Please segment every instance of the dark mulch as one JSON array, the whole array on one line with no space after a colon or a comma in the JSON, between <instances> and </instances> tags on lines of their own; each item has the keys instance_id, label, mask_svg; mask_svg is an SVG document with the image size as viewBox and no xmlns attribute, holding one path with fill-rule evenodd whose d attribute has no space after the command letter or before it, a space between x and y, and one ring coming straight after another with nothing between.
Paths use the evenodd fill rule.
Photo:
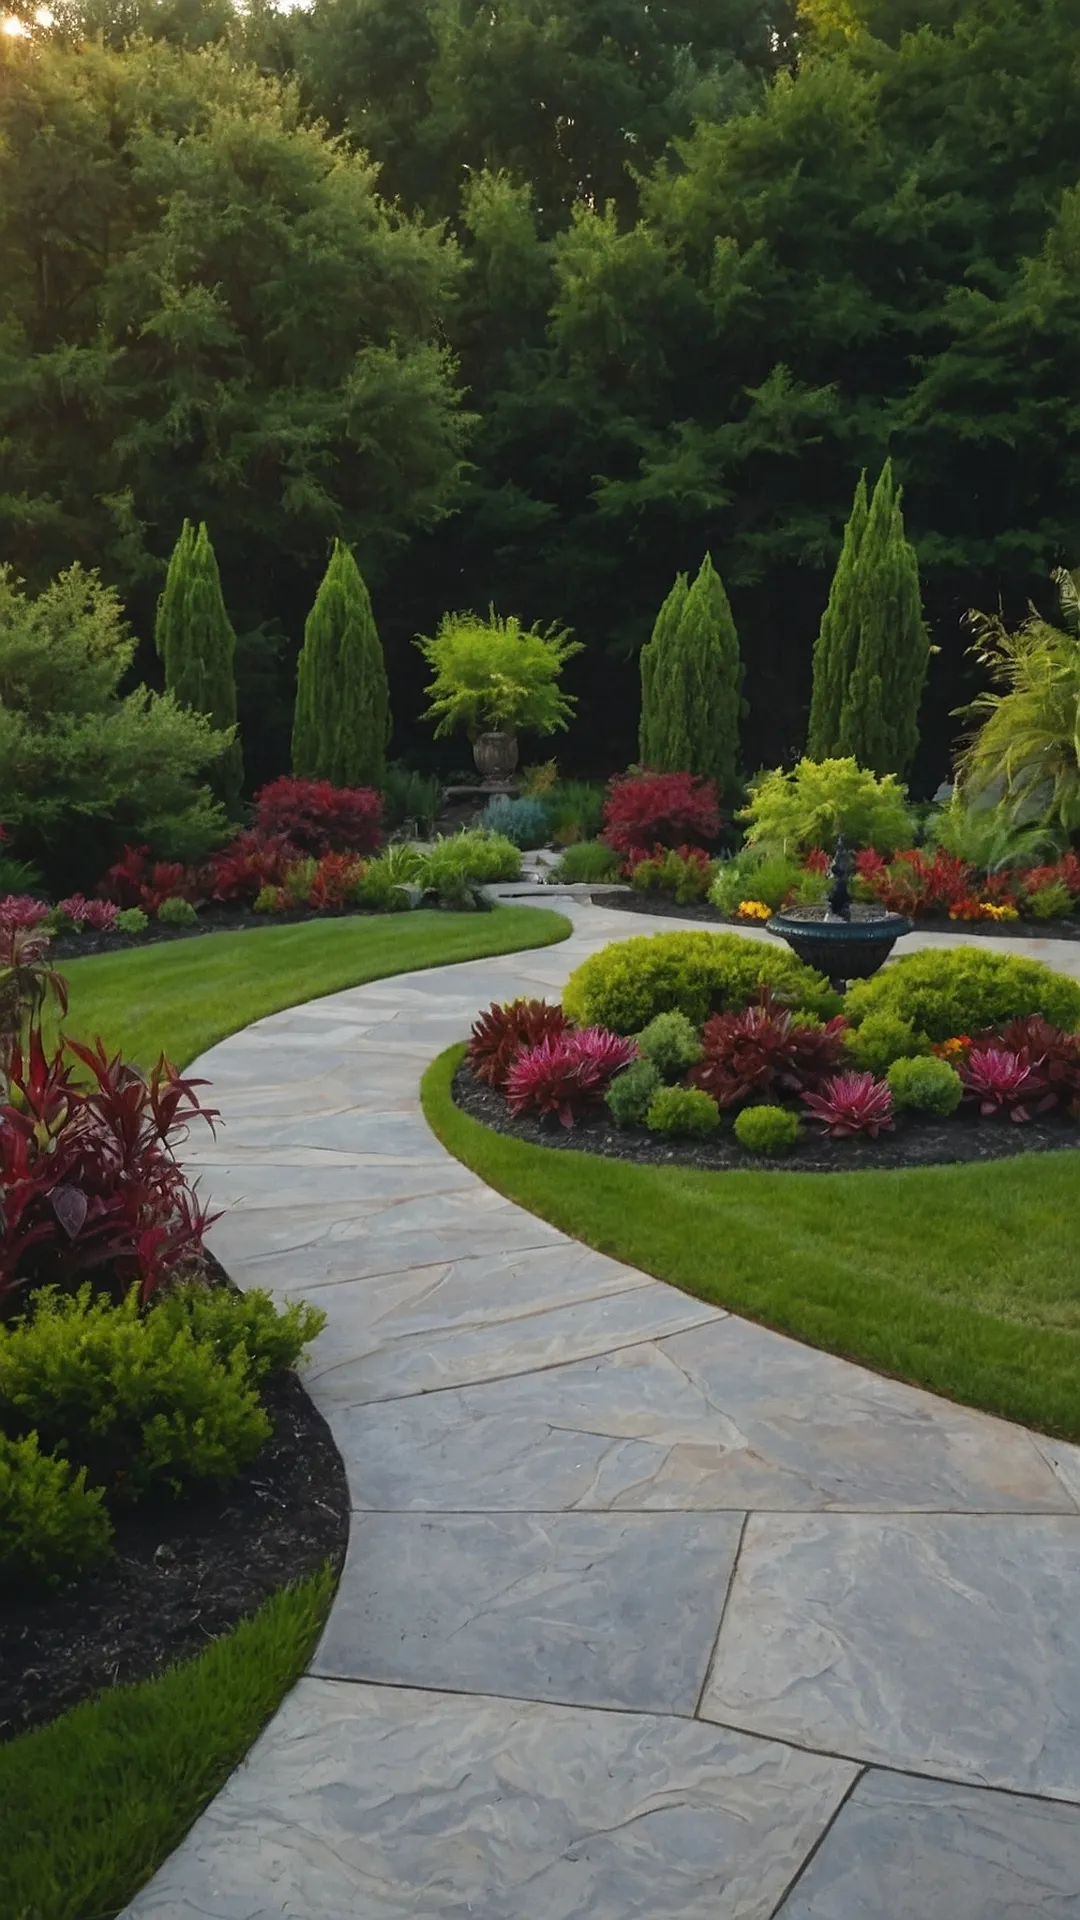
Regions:
<instances>
[{"instance_id":1,"label":"dark mulch","mask_svg":"<svg viewBox=\"0 0 1080 1920\"><path fill-rule=\"evenodd\" d=\"M590 1153L645 1165L685 1167L708 1171L745 1170L832 1172L909 1168L988 1161L1028 1153L1080 1148L1080 1127L1062 1114L1047 1114L1020 1125L1000 1118L985 1119L964 1106L948 1120L938 1121L898 1113L895 1133L880 1133L876 1141L853 1139L836 1140L820 1137L817 1124L808 1118L803 1144L782 1159L751 1156L736 1143L729 1114L723 1117L720 1130L702 1141L672 1141L638 1128L616 1129L604 1108L569 1129L528 1117L511 1118L504 1098L461 1066L454 1077L453 1093L456 1104L468 1115L502 1134L545 1147Z\"/></svg>"},{"instance_id":2,"label":"dark mulch","mask_svg":"<svg viewBox=\"0 0 1080 1920\"><path fill-rule=\"evenodd\" d=\"M273 1422L273 1433L251 1468L220 1495L195 1503L146 1504L116 1525L117 1553L101 1570L27 1602L0 1603L0 1741L44 1723L106 1687L153 1677L175 1662L191 1657L254 1611L277 1589L313 1572L328 1560L339 1570L348 1538L349 1496L345 1470L329 1430L295 1374L287 1374L267 1385L263 1398Z\"/></svg>"},{"instance_id":3,"label":"dark mulch","mask_svg":"<svg viewBox=\"0 0 1080 1920\"><path fill-rule=\"evenodd\" d=\"M1080 917L1050 921L1021 920L1014 922L957 922L942 914L919 915L915 924L919 932L945 932L963 937L1005 939L1010 938L1080 940ZM747 927L750 923L723 913L705 901L679 905L670 897L628 889L624 891L598 890L590 894L592 905L646 915L671 917L712 924Z\"/></svg>"},{"instance_id":4,"label":"dark mulch","mask_svg":"<svg viewBox=\"0 0 1080 1920\"><path fill-rule=\"evenodd\" d=\"M78 958L94 954L109 953L215 934L337 918L386 918L383 914L351 908L317 910L303 906L270 915L256 913L243 907L212 905L201 909L196 924L183 927L164 926L152 919L144 933L132 935L115 932L100 932L87 929L83 934L67 934L54 937L50 950L50 958Z\"/></svg>"}]
</instances>

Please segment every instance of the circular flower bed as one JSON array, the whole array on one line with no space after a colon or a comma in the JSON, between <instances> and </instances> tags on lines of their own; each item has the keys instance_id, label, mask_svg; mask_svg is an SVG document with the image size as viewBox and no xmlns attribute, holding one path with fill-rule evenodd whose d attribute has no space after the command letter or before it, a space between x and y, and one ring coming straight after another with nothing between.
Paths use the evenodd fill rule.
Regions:
<instances>
[{"instance_id":1,"label":"circular flower bed","mask_svg":"<svg viewBox=\"0 0 1080 1920\"><path fill-rule=\"evenodd\" d=\"M839 999L822 977L773 946L730 935L677 933L619 942L587 960L570 978L561 1007L527 999L488 1009L476 1022L454 1089L459 1104L486 1124L530 1140L639 1160L715 1167L778 1165L816 1171L974 1160L1080 1145L1080 984L1036 962L983 949L928 950L902 959Z\"/></svg>"}]
</instances>

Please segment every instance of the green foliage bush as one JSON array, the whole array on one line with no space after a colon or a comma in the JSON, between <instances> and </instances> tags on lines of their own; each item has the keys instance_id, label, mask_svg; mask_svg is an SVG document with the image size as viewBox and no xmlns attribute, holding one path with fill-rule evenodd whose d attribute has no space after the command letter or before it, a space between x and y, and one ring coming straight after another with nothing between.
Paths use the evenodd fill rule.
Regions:
<instances>
[{"instance_id":1,"label":"green foliage bush","mask_svg":"<svg viewBox=\"0 0 1080 1920\"><path fill-rule=\"evenodd\" d=\"M53 1584L82 1572L108 1555L112 1545L112 1529L100 1490L87 1489L85 1470L73 1471L67 1460L41 1453L37 1433L32 1432L16 1439L0 1433L0 1591L12 1589L18 1592L35 1583Z\"/></svg>"},{"instance_id":2,"label":"green foliage bush","mask_svg":"<svg viewBox=\"0 0 1080 1920\"><path fill-rule=\"evenodd\" d=\"M846 1037L846 1045L852 1057L852 1065L862 1071L869 1071L880 1078L897 1059L929 1053L930 1042L924 1034L917 1034L910 1021L889 1010L867 1016L859 1027L852 1028Z\"/></svg>"},{"instance_id":3,"label":"green foliage bush","mask_svg":"<svg viewBox=\"0 0 1080 1920\"><path fill-rule=\"evenodd\" d=\"M415 883L415 873L406 880L397 877L393 866L381 856L368 864L350 888L350 904L370 912L397 912L409 910L412 902L408 888Z\"/></svg>"},{"instance_id":4,"label":"green foliage bush","mask_svg":"<svg viewBox=\"0 0 1080 1920\"><path fill-rule=\"evenodd\" d=\"M416 642L435 676L426 689L431 704L425 717L436 720L436 738L461 727L473 736L486 730L524 731L544 735L566 728L576 703L559 689L559 681L565 662L582 648L563 628L524 628L516 617L499 618L491 607L487 620L471 612L445 615L434 638L420 637Z\"/></svg>"},{"instance_id":5,"label":"green foliage bush","mask_svg":"<svg viewBox=\"0 0 1080 1920\"><path fill-rule=\"evenodd\" d=\"M1036 920L1049 920L1066 917L1072 913L1076 904L1074 895L1064 882L1052 882L1037 888L1027 896L1024 908Z\"/></svg>"},{"instance_id":6,"label":"green foliage bush","mask_svg":"<svg viewBox=\"0 0 1080 1920\"><path fill-rule=\"evenodd\" d=\"M381 787L386 773L386 750L392 728L385 662L368 591L350 547L337 539L305 626L304 641L297 664L297 684L292 737L293 772L306 779L326 779L339 788Z\"/></svg>"},{"instance_id":7,"label":"green foliage bush","mask_svg":"<svg viewBox=\"0 0 1080 1920\"><path fill-rule=\"evenodd\" d=\"M253 902L253 912L260 914L272 915L281 912L290 904L288 895L284 887L268 884L260 888Z\"/></svg>"},{"instance_id":8,"label":"green foliage bush","mask_svg":"<svg viewBox=\"0 0 1080 1920\"><path fill-rule=\"evenodd\" d=\"M15 1436L36 1430L45 1449L60 1445L75 1466L86 1466L88 1482L124 1498L139 1499L158 1486L180 1491L199 1482L226 1482L254 1458L270 1433L270 1423L250 1382L247 1355L240 1345L224 1360L197 1338L193 1328L153 1309L141 1315L135 1290L118 1306L84 1286L72 1296L44 1288L35 1294L31 1316L0 1329L0 1429Z\"/></svg>"},{"instance_id":9,"label":"green foliage bush","mask_svg":"<svg viewBox=\"0 0 1080 1920\"><path fill-rule=\"evenodd\" d=\"M484 811L481 824L484 831L504 836L521 850L532 850L544 846L549 842L551 831L548 809L540 799L527 797L517 798L507 795L499 795L492 798Z\"/></svg>"},{"instance_id":10,"label":"green foliage bush","mask_svg":"<svg viewBox=\"0 0 1080 1920\"><path fill-rule=\"evenodd\" d=\"M701 1043L699 1033L691 1021L678 1010L657 1014L637 1036L641 1056L651 1062L665 1081L678 1081L701 1057Z\"/></svg>"},{"instance_id":11,"label":"green foliage bush","mask_svg":"<svg viewBox=\"0 0 1080 1920\"><path fill-rule=\"evenodd\" d=\"M156 916L157 920L166 926L185 927L197 924L198 916L196 909L190 901L179 897L170 897L161 902L157 909Z\"/></svg>"},{"instance_id":12,"label":"green foliage bush","mask_svg":"<svg viewBox=\"0 0 1080 1920\"><path fill-rule=\"evenodd\" d=\"M442 798L442 783L437 777L420 774L397 762L387 767L382 784L384 822L390 830L402 827L407 820L415 820L422 831L431 827L440 809Z\"/></svg>"},{"instance_id":13,"label":"green foliage bush","mask_svg":"<svg viewBox=\"0 0 1080 1920\"><path fill-rule=\"evenodd\" d=\"M146 931L149 924L149 917L143 909L135 907L119 910L114 925L114 930L129 936L136 936Z\"/></svg>"},{"instance_id":14,"label":"green foliage bush","mask_svg":"<svg viewBox=\"0 0 1080 1920\"><path fill-rule=\"evenodd\" d=\"M652 1061L641 1059L633 1062L613 1080L605 1097L608 1109L618 1127L624 1128L634 1125L644 1125L652 1100L663 1084L660 1073Z\"/></svg>"},{"instance_id":15,"label":"green foliage bush","mask_svg":"<svg viewBox=\"0 0 1080 1920\"><path fill-rule=\"evenodd\" d=\"M734 1122L734 1134L741 1146L750 1153L768 1156L778 1156L791 1150L798 1142L802 1133L802 1121L797 1112L771 1105L754 1105L743 1108L737 1115Z\"/></svg>"},{"instance_id":16,"label":"green foliage bush","mask_svg":"<svg viewBox=\"0 0 1080 1920\"><path fill-rule=\"evenodd\" d=\"M660 934L620 941L587 958L572 974L562 997L567 1016L581 1026L603 1025L623 1034L639 1033L659 1012L680 1011L698 1028L712 1011L739 1010L754 1001L763 985L786 1005L827 1018L840 1011L841 1002L825 978L779 947L736 934L692 931Z\"/></svg>"},{"instance_id":17,"label":"green foliage bush","mask_svg":"<svg viewBox=\"0 0 1080 1920\"><path fill-rule=\"evenodd\" d=\"M745 849L718 865L708 896L711 903L723 912L734 913L745 899L761 901L775 912L786 904L813 904L824 898L829 883L826 875L804 869L796 858L782 853L766 853L757 849Z\"/></svg>"},{"instance_id":18,"label":"green foliage bush","mask_svg":"<svg viewBox=\"0 0 1080 1920\"><path fill-rule=\"evenodd\" d=\"M896 960L871 979L854 983L846 997L844 1011L854 1024L861 1025L872 1015L888 1012L910 1022L914 1030L934 1042L1006 1023L1011 1019L1038 1013L1053 1025L1072 1031L1080 1025L1080 983L1028 958L996 952L988 948L963 947L951 949L927 949Z\"/></svg>"},{"instance_id":19,"label":"green foliage bush","mask_svg":"<svg viewBox=\"0 0 1080 1920\"><path fill-rule=\"evenodd\" d=\"M649 1130L672 1136L705 1136L720 1126L720 1111L717 1102L703 1090L674 1086L663 1086L655 1093L647 1111L646 1122Z\"/></svg>"},{"instance_id":20,"label":"green foliage bush","mask_svg":"<svg viewBox=\"0 0 1080 1920\"><path fill-rule=\"evenodd\" d=\"M931 1055L923 1057L899 1057L890 1066L886 1075L895 1107L945 1117L956 1111L963 1097L963 1085L959 1075L949 1061Z\"/></svg>"},{"instance_id":21,"label":"green foliage bush","mask_svg":"<svg viewBox=\"0 0 1080 1920\"><path fill-rule=\"evenodd\" d=\"M560 846L597 839L603 823L605 790L600 783L560 779L542 796L550 817L552 840Z\"/></svg>"},{"instance_id":22,"label":"green foliage bush","mask_svg":"<svg viewBox=\"0 0 1080 1920\"><path fill-rule=\"evenodd\" d=\"M913 826L904 788L892 773L881 777L859 767L853 757L815 761L804 757L790 773L780 768L761 775L753 785L747 807L737 816L746 822L747 844L793 856L818 846L830 850L841 832L852 849L873 848L887 856L912 843Z\"/></svg>"},{"instance_id":23,"label":"green foliage bush","mask_svg":"<svg viewBox=\"0 0 1080 1920\"><path fill-rule=\"evenodd\" d=\"M697 857L696 850L686 855L675 849L661 849L655 854L633 865L631 877L633 887L640 891L655 891L672 898L680 905L700 901L707 897L714 873L714 864L703 857Z\"/></svg>"},{"instance_id":24,"label":"green foliage bush","mask_svg":"<svg viewBox=\"0 0 1080 1920\"><path fill-rule=\"evenodd\" d=\"M521 874L521 854L519 849L504 836L488 833L481 829L473 829L437 839L424 856L420 872L421 885L441 890L445 884L458 880L487 884L518 879Z\"/></svg>"},{"instance_id":25,"label":"green foliage bush","mask_svg":"<svg viewBox=\"0 0 1080 1920\"><path fill-rule=\"evenodd\" d=\"M305 1349L325 1326L326 1314L305 1302L295 1302L279 1308L268 1293L257 1288L238 1292L228 1287L190 1282L164 1295L151 1313L176 1329L188 1329L200 1344L212 1350L220 1362L228 1365L239 1351L243 1356L249 1379L257 1383L293 1367Z\"/></svg>"},{"instance_id":26,"label":"green foliage bush","mask_svg":"<svg viewBox=\"0 0 1080 1920\"><path fill-rule=\"evenodd\" d=\"M554 878L566 884L601 884L616 880L620 874L621 858L600 840L584 840L564 848L558 867L554 871Z\"/></svg>"}]
</instances>

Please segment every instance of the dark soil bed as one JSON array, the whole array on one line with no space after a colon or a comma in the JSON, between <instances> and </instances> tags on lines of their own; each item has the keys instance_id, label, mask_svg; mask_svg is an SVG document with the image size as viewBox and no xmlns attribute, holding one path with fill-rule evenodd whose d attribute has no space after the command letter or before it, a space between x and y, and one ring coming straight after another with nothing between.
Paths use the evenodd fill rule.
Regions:
<instances>
[{"instance_id":1,"label":"dark soil bed","mask_svg":"<svg viewBox=\"0 0 1080 1920\"><path fill-rule=\"evenodd\" d=\"M1010 938L1080 940L1080 917L1050 921L1019 920L1012 922L954 921L944 914L919 915L915 922L915 931L948 933L964 937L1004 939ZM754 924L723 913L705 901L679 905L670 897L640 891L599 889L590 894L592 905L619 910L726 926L750 927ZM755 930L764 931L763 925Z\"/></svg>"},{"instance_id":2,"label":"dark soil bed","mask_svg":"<svg viewBox=\"0 0 1080 1920\"><path fill-rule=\"evenodd\" d=\"M50 957L67 959L128 950L149 945L216 934L338 918L385 918L386 914L349 908L317 910L303 906L270 915L256 913L246 908L220 905L203 907L195 924L182 927L165 926L152 920L144 932L132 935L86 929L85 933L56 935L51 942Z\"/></svg>"},{"instance_id":3,"label":"dark soil bed","mask_svg":"<svg viewBox=\"0 0 1080 1920\"><path fill-rule=\"evenodd\" d=\"M0 1604L0 1741L44 1723L106 1687L153 1677L171 1664L193 1656L254 1611L277 1589L316 1570L328 1560L340 1569L348 1537L349 1499L345 1470L328 1428L294 1373L269 1383L263 1397L274 1426L271 1436L253 1465L218 1497L187 1504L148 1503L116 1525L116 1554L102 1569L25 1603Z\"/></svg>"},{"instance_id":4,"label":"dark soil bed","mask_svg":"<svg viewBox=\"0 0 1080 1920\"><path fill-rule=\"evenodd\" d=\"M494 1130L535 1145L589 1153L654 1166L680 1166L702 1170L832 1172L923 1167L956 1163L976 1163L1020 1154L1080 1148L1080 1126L1063 1115L1049 1114L1019 1125L1005 1118L983 1119L965 1107L946 1121L897 1115L895 1133L880 1133L877 1139L824 1139L808 1116L803 1141L797 1149L779 1159L749 1155L734 1138L731 1115L724 1115L719 1131L704 1140L671 1140L638 1128L616 1129L604 1107L569 1129L528 1117L512 1118L503 1097L481 1081L463 1063L453 1082L454 1101L464 1112Z\"/></svg>"}]
</instances>

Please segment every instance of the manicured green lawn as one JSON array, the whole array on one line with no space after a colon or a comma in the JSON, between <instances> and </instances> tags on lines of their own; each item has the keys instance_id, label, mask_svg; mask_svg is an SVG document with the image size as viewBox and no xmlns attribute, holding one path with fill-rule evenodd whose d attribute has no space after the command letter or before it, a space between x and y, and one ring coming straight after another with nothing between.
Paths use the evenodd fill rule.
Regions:
<instances>
[{"instance_id":1,"label":"manicured green lawn","mask_svg":"<svg viewBox=\"0 0 1080 1920\"><path fill-rule=\"evenodd\" d=\"M398 973L552 944L567 937L571 927L565 917L547 910L506 906L487 913L418 912L406 915L346 918L204 936L60 963L70 987L70 1009L63 1026L77 1038L103 1037L107 1046L148 1067L163 1049L177 1065L185 1065L217 1041L269 1013L351 986Z\"/></svg>"},{"instance_id":2,"label":"manicured green lawn","mask_svg":"<svg viewBox=\"0 0 1080 1920\"><path fill-rule=\"evenodd\" d=\"M585 1243L715 1303L816 1345L959 1401L1080 1440L1080 1256L1076 1228L1080 1151L1039 1155L976 1166L829 1175L754 1172L717 1174L639 1166L570 1151L551 1151L495 1134L460 1112L451 1101L451 1080L463 1049L443 1054L425 1076L422 1095L430 1125L447 1148L495 1188Z\"/></svg>"},{"instance_id":3,"label":"manicured green lawn","mask_svg":"<svg viewBox=\"0 0 1080 1920\"><path fill-rule=\"evenodd\" d=\"M251 1618L197 1656L154 1680L111 1690L0 1749L0 1920L111 1920L174 1847L242 1758L285 1693L303 1672L324 1622L335 1584L328 1570L275 1595Z\"/></svg>"}]
</instances>

